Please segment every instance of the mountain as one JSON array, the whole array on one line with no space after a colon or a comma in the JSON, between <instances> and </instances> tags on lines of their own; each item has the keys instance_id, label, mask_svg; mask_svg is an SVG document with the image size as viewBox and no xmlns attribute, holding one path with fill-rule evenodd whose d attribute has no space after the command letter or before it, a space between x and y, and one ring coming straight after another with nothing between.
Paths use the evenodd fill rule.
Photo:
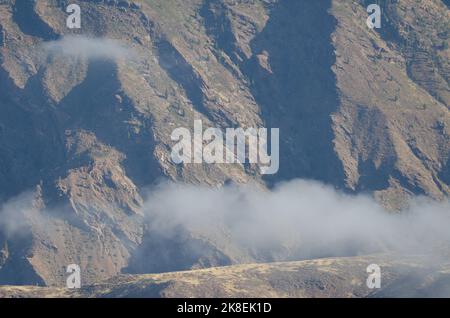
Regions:
<instances>
[{"instance_id":1,"label":"mountain","mask_svg":"<svg viewBox=\"0 0 450 318\"><path fill-rule=\"evenodd\" d=\"M90 0L80 1L82 29L67 29L65 8L73 1L39 0L35 1L1 0L0 7L0 201L3 205L0 226L0 284L62 286L65 282L65 266L75 263L84 268L83 281L92 284L125 273L142 274L256 262L284 261L283 257L253 253L231 244L225 225L202 234L181 226L176 237L167 237L153 231L142 211L146 192L163 180L216 187L232 183L251 183L263 188L298 178L320 181L349 194L368 193L390 210L400 210L411 196L422 195L442 201L450 194L450 77L448 40L450 20L448 1L382 0L382 29L369 30L366 24L368 1L344 0L303 1L277 0L242 1L232 0L150 0L142 1ZM192 127L196 118L209 127L272 127L280 129L280 171L272 176L261 175L255 165L177 165L170 161L172 131L178 127Z\"/></svg>"}]
</instances>

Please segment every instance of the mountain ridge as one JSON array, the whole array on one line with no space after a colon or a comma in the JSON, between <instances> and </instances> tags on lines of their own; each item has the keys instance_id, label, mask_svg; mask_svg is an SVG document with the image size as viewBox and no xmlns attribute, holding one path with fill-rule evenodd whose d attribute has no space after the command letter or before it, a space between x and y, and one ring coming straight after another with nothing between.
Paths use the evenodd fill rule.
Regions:
<instances>
[{"instance_id":1,"label":"mountain ridge","mask_svg":"<svg viewBox=\"0 0 450 318\"><path fill-rule=\"evenodd\" d=\"M170 273L141 275L124 275L90 286L86 286L79 290L70 290L66 288L54 288L23 286L0 286L0 297L15 298L19 297L66 298L230 298L320 298L328 297L347 298L406 297L448 297L449 291L444 282L449 280L448 263L437 270L429 266L421 256L402 257L389 255L373 255L360 257L319 259L297 262L288 262L264 264L246 264ZM367 274L365 268L374 263L381 264L383 278L380 289L370 289L366 284Z\"/></svg>"}]
</instances>

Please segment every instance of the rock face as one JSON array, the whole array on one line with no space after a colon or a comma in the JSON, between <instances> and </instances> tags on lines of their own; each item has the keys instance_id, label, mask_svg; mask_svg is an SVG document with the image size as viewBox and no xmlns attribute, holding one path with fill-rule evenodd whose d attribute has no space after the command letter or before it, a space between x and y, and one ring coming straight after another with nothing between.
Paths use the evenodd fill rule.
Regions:
<instances>
[{"instance_id":1,"label":"rock face","mask_svg":"<svg viewBox=\"0 0 450 318\"><path fill-rule=\"evenodd\" d=\"M295 178L308 178L322 181L349 192L371 192L386 206L397 208L409 194L423 194L440 200L450 193L450 105L448 32L450 21L449 4L439 0L426 1L419 4L413 0L386 1L383 5L383 26L378 33L366 27L366 1L212 0L79 1L82 11L82 28L71 30L66 27L66 1L18 1L0 1L0 201L13 206L21 230L0 229L0 284L27 284L60 285L65 283L65 266L74 262L87 269L83 278L88 284L114 276L123 271L141 273L230 264L254 259L219 247L196 233L181 230L179 242L167 242L146 230L141 210L144 189L162 179L219 186L231 181L238 183L256 182L263 186ZM264 177L253 167L234 165L175 165L169 160L172 142L169 137L175 127L192 127L194 119L202 119L205 125L216 127L280 127L280 171L276 176ZM81 34L89 37L115 39L133 56L110 60L47 53L45 45L64 36ZM186 243L199 241L205 253L198 254L186 248ZM140 252L153 259L147 265L132 262ZM168 245L179 259L174 263L163 257ZM19 197L29 203L17 207L9 200Z\"/></svg>"}]
</instances>

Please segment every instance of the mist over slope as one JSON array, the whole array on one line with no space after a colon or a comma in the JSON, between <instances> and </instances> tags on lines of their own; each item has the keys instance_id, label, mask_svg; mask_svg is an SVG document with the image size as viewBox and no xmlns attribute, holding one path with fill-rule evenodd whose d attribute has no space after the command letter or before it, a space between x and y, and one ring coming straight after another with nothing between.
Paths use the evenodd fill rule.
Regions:
<instances>
[{"instance_id":1,"label":"mist over slope","mask_svg":"<svg viewBox=\"0 0 450 318\"><path fill-rule=\"evenodd\" d=\"M216 189L203 186L172 184L164 184L152 189L143 206L143 211L146 216L148 236L144 242L144 249L135 255L131 266L138 263L139 273L160 271L170 267L174 270L181 270L194 264L177 264L180 255L197 255L206 262L210 261L200 241L193 241L188 244L183 244L183 231L193 233L215 245L219 251L226 251L231 247L239 252L228 251L227 260L230 264L253 261L264 262L272 261L310 259L337 256L351 256L385 252L395 254L422 253L445 247L450 241L448 230L450 223L450 205L448 201L439 203L422 197L411 201L409 207L398 213L389 213L372 198L367 195L346 195L320 183L308 181L296 180L276 186L272 191L258 190L251 186L228 186ZM179 248L168 249L155 249L154 241L162 241L169 242L178 241ZM250 256L250 259L239 259L238 255ZM156 269L154 260L159 260Z\"/></svg>"},{"instance_id":2,"label":"mist over slope","mask_svg":"<svg viewBox=\"0 0 450 318\"><path fill-rule=\"evenodd\" d=\"M450 192L450 111L448 27L450 22L449 9L444 1L383 1L383 26L379 31L366 28L366 1L341 0L311 1L265 0L258 1L204 0L80 1L83 22L81 30L70 30L65 26L67 1L46 0L30 1L0 0L0 199L2 215L0 222L0 284L34 284L59 286L65 284L65 266L74 263L81 265L84 283L94 283L122 273L148 273L241 263L299 259L339 255L355 255L389 249L400 250L420 248L448 242L448 196ZM192 126L195 119L201 119L207 127L264 127L280 129L280 172L274 176L262 176L255 165L176 165L170 161L172 129ZM189 185L160 186L162 179ZM377 203L391 211L404 211L404 215L388 214ZM436 203L415 197L422 196L442 201ZM247 187L230 187L225 184L251 184Z\"/></svg>"}]
</instances>

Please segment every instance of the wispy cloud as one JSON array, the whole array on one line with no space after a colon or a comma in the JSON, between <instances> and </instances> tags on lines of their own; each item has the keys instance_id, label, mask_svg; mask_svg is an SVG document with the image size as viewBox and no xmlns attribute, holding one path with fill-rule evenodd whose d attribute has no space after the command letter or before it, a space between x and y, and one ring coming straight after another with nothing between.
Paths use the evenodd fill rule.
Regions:
<instances>
[{"instance_id":1,"label":"wispy cloud","mask_svg":"<svg viewBox=\"0 0 450 318\"><path fill-rule=\"evenodd\" d=\"M1 206L0 207L0 232L7 237L14 237L20 235L28 234L29 229L28 224L26 220L26 216L31 214L35 210L33 207L33 193L29 192L25 192L18 196L13 198Z\"/></svg>"},{"instance_id":2,"label":"wispy cloud","mask_svg":"<svg viewBox=\"0 0 450 318\"><path fill-rule=\"evenodd\" d=\"M235 186L218 189L178 184L166 184L151 192L145 206L145 210L151 221L151 230L161 232L165 236L175 235L180 226L202 233L207 233L224 226L229 232L235 244L240 247L249 247L271 253L280 247L286 250L286 257L297 259L331 256L343 256L385 251L417 252L424 251L450 243L450 206L449 202L437 203L420 197L412 201L410 207L401 213L391 213L385 210L371 197L363 195L352 196L338 192L331 188L315 182L299 180L279 185L272 191L257 190L248 186Z\"/></svg>"},{"instance_id":3,"label":"wispy cloud","mask_svg":"<svg viewBox=\"0 0 450 318\"><path fill-rule=\"evenodd\" d=\"M65 36L58 40L45 43L44 48L47 53L54 54L60 54L65 56L86 58L89 59L108 59L110 60L125 59L133 57L133 52L116 40L105 38L93 38L82 36Z\"/></svg>"}]
</instances>

